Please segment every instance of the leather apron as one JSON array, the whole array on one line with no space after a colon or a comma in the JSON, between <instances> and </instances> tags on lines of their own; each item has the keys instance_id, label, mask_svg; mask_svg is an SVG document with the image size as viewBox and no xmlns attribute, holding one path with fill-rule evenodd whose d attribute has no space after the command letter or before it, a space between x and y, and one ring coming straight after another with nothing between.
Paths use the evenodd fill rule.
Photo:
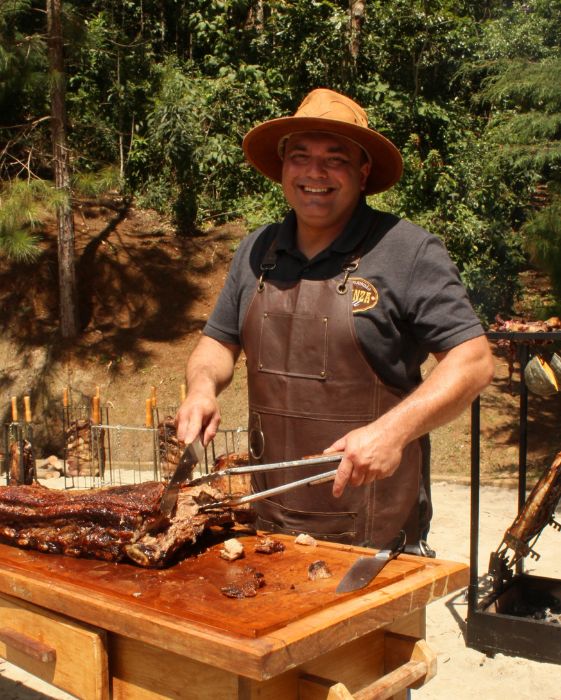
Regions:
<instances>
[{"instance_id":1,"label":"leather apron","mask_svg":"<svg viewBox=\"0 0 561 700\"><path fill-rule=\"evenodd\" d=\"M348 256L338 278L318 281L279 282L266 279L267 271L275 266L274 242L263 260L261 278L243 323L242 342L247 361L249 401L249 446L252 463L263 463L290 460L321 452L334 441L350 431L373 421L399 403L404 395L383 383L367 361L357 338L352 310L352 280L347 280L359 265L359 255ZM392 476L361 487L347 486L341 497L333 498L332 483L301 487L254 504L258 517L257 526L263 530L293 534L304 532L316 538L337 542L382 547L403 528L410 543L420 539L419 498L422 459L420 443L416 439L405 448L400 465ZM252 488L255 492L334 468L331 464L296 468L252 475Z\"/></svg>"}]
</instances>

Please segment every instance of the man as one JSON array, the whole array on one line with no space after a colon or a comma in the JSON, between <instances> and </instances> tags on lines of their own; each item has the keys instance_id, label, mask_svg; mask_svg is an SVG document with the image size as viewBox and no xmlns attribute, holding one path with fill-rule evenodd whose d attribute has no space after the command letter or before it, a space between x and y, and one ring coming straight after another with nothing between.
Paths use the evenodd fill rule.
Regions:
<instances>
[{"instance_id":1,"label":"man","mask_svg":"<svg viewBox=\"0 0 561 700\"><path fill-rule=\"evenodd\" d=\"M229 383L241 348L247 357L249 404L249 445L252 462L280 461L323 452L343 452L334 483L300 488L255 504L261 529L291 533L304 532L333 541L382 546L404 528L411 551L420 551L431 519L427 433L461 413L492 379L493 361L484 333L469 303L457 271L439 240L413 224L369 208L364 196L390 188L402 175L402 159L395 145L368 127L365 111L353 101L328 89L312 90L294 116L269 121L255 127L245 137L243 146L247 160L263 174L281 184L291 211L281 224L266 226L247 237L237 251L226 284L187 366L188 394L178 413L178 437L188 442L201 434L205 445L215 434L221 418L217 397ZM258 474L251 481L255 492L326 469L318 467ZM426 380L421 382L421 365L431 352L438 363Z\"/></svg>"}]
</instances>

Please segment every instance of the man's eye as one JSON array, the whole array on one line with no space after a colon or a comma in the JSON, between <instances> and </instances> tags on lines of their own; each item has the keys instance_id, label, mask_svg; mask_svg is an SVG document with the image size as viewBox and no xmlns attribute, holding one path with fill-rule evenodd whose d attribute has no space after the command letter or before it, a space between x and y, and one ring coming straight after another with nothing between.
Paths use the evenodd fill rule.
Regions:
<instances>
[{"instance_id":1,"label":"man's eye","mask_svg":"<svg viewBox=\"0 0 561 700\"><path fill-rule=\"evenodd\" d=\"M299 164L302 164L308 161L308 156L304 154L298 153L294 153L289 155L289 157L292 162Z\"/></svg>"},{"instance_id":2,"label":"man's eye","mask_svg":"<svg viewBox=\"0 0 561 700\"><path fill-rule=\"evenodd\" d=\"M339 157L332 157L327 159L327 163L328 167L342 167L347 164L348 161L346 159Z\"/></svg>"}]
</instances>

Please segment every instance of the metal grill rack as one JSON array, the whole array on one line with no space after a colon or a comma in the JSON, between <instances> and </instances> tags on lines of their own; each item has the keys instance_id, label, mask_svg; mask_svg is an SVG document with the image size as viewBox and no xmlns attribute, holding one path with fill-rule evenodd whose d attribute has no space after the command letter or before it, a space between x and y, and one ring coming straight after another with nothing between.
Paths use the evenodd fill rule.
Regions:
<instances>
[{"instance_id":1,"label":"metal grill rack","mask_svg":"<svg viewBox=\"0 0 561 700\"><path fill-rule=\"evenodd\" d=\"M514 598L523 599L535 594L561 600L561 580L530 575L524 571L524 558L518 558L515 562L515 572L508 583L501 587L500 582L494 581L495 592L489 595L489 577L478 577L480 497L480 444L481 412L479 397L472 403L471 418L472 422L471 441L471 522L470 545L470 582L468 591L467 646L492 655L498 653L561 664L561 624L513 615L507 604ZM532 343L536 341L561 342L561 331L528 333L520 332L488 332L489 341L504 340L515 343L520 367L518 473L518 513L521 513L526 501L528 417L528 392L524 377L524 370L530 358Z\"/></svg>"},{"instance_id":2,"label":"metal grill rack","mask_svg":"<svg viewBox=\"0 0 561 700\"><path fill-rule=\"evenodd\" d=\"M171 475L171 471L165 468L165 451L172 448L171 444L161 443L158 428L113 424L105 422L91 426L92 442L92 455L91 470L78 476L67 476L65 488L88 488L112 485L135 484L153 480L164 481ZM208 473L219 456L238 453L247 441L247 429L239 427L219 429L215 437L205 449L204 463L200 465L200 473Z\"/></svg>"},{"instance_id":3,"label":"metal grill rack","mask_svg":"<svg viewBox=\"0 0 561 700\"><path fill-rule=\"evenodd\" d=\"M158 408L153 400L147 399L145 425L124 425L111 421L110 406L101 406L98 390L93 398L64 389L61 419L62 432L61 437L62 452L59 467L54 467L41 483L47 487L59 489L83 489L107 486L142 483L150 480L166 481L174 471L182 449L175 435L174 417L178 406ZM8 484L31 484L37 477L33 440L33 426L28 396L24 397L25 420L19 418L16 396L12 398L12 420L3 426L3 458L1 466ZM208 473L219 458L247 452L247 429L242 427L220 429L205 451L204 463L200 465L198 473ZM60 478L54 477L63 472Z\"/></svg>"},{"instance_id":4,"label":"metal grill rack","mask_svg":"<svg viewBox=\"0 0 561 700\"><path fill-rule=\"evenodd\" d=\"M3 441L4 463L1 468L5 472L7 483L11 483L23 484L27 482L26 475L27 468L26 461L26 450L29 445L29 456L32 461L33 427L30 422L16 421L12 421L4 425L4 437ZM14 456L17 461L17 465L12 463ZM33 478L34 472L28 475Z\"/></svg>"}]
</instances>

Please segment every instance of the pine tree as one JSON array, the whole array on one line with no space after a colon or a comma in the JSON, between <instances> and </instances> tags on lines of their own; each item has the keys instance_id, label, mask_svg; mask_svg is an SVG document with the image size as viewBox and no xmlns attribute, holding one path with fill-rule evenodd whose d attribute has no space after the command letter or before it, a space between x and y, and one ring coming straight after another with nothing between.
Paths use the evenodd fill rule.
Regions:
<instances>
[{"instance_id":1,"label":"pine tree","mask_svg":"<svg viewBox=\"0 0 561 700\"><path fill-rule=\"evenodd\" d=\"M534 264L549 274L557 294L561 298L561 225L559 215L561 211L561 80L561 58L554 57L535 62L528 60L513 60L506 63L499 75L489 82L482 93L494 105L502 105L501 111L494 116L489 128L488 135L501 146L501 162L525 180L527 189L526 199L527 217L521 227L525 248Z\"/></svg>"}]
</instances>

